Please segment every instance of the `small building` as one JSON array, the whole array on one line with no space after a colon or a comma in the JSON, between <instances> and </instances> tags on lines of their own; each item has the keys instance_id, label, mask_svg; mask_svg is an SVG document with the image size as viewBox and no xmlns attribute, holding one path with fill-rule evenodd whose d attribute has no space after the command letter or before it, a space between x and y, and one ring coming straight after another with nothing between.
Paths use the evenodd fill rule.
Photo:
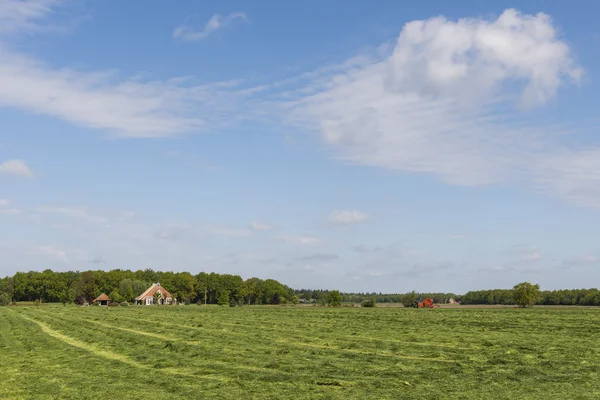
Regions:
<instances>
[{"instance_id":1,"label":"small building","mask_svg":"<svg viewBox=\"0 0 600 400\"><path fill-rule=\"evenodd\" d=\"M167 290L160 286L160 283L155 283L143 293L139 296L135 298L135 304L146 305L161 304L175 304L176 300Z\"/></svg>"},{"instance_id":2,"label":"small building","mask_svg":"<svg viewBox=\"0 0 600 400\"><path fill-rule=\"evenodd\" d=\"M97 303L101 306L108 306L108 303L112 300L104 293L103 293L95 299L94 298L93 303Z\"/></svg>"}]
</instances>

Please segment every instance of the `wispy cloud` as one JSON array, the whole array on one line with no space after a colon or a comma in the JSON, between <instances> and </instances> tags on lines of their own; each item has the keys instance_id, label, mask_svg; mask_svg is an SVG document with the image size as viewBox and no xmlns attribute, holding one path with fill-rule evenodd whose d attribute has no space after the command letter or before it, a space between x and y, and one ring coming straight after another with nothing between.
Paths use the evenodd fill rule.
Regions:
<instances>
[{"instance_id":1,"label":"wispy cloud","mask_svg":"<svg viewBox=\"0 0 600 400\"><path fill-rule=\"evenodd\" d=\"M318 253L316 254L312 254L304 256L296 257L296 260L300 261L315 262L327 262L339 259L339 255L332 253Z\"/></svg>"},{"instance_id":2,"label":"wispy cloud","mask_svg":"<svg viewBox=\"0 0 600 400\"><path fill-rule=\"evenodd\" d=\"M246 237L251 236L253 232L252 231L251 229L241 228L219 228L212 231L214 235L234 237Z\"/></svg>"},{"instance_id":3,"label":"wispy cloud","mask_svg":"<svg viewBox=\"0 0 600 400\"><path fill-rule=\"evenodd\" d=\"M75 207L53 206L40 206L35 209L36 211L44 213L55 214L60 214L65 215L71 217L78 218L90 221L90 222L101 223L107 222L107 218L103 216L96 215L84 207Z\"/></svg>"},{"instance_id":4,"label":"wispy cloud","mask_svg":"<svg viewBox=\"0 0 600 400\"><path fill-rule=\"evenodd\" d=\"M196 41L205 39L213 33L230 25L237 20L248 21L246 14L242 12L236 12L223 17L218 14L214 14L205 24L202 30L199 31L190 26L190 18L187 18L183 25L176 28L173 32L173 38L186 40L189 41Z\"/></svg>"},{"instance_id":5,"label":"wispy cloud","mask_svg":"<svg viewBox=\"0 0 600 400\"><path fill-rule=\"evenodd\" d=\"M542 252L537 247L527 246L516 246L514 250L515 250L516 254L521 261L530 262L535 262L540 261L543 257Z\"/></svg>"},{"instance_id":6,"label":"wispy cloud","mask_svg":"<svg viewBox=\"0 0 600 400\"><path fill-rule=\"evenodd\" d=\"M52 13L52 7L58 4L60 0L31 0L27 1L17 0L4 0L0 2L0 34L27 33L40 30L40 26L35 21L44 19L47 15Z\"/></svg>"},{"instance_id":7,"label":"wispy cloud","mask_svg":"<svg viewBox=\"0 0 600 400\"><path fill-rule=\"evenodd\" d=\"M329 221L335 224L342 225L349 225L364 222L369 218L368 214L354 210L334 210L328 217Z\"/></svg>"},{"instance_id":8,"label":"wispy cloud","mask_svg":"<svg viewBox=\"0 0 600 400\"><path fill-rule=\"evenodd\" d=\"M323 240L317 237L311 236L294 236L284 235L275 239L286 243L302 245L314 245L319 244L323 242Z\"/></svg>"},{"instance_id":9,"label":"wispy cloud","mask_svg":"<svg viewBox=\"0 0 600 400\"><path fill-rule=\"evenodd\" d=\"M78 71L67 66L55 67L11 49L3 39L16 32L34 34L44 27L45 18L54 14L59 1L44 0L30 1L3 0L0 4L0 107L12 107L56 117L76 125L131 137L164 137L205 130L215 126L232 126L245 119L278 124L283 122L304 132L315 132L341 161L411 173L430 174L448 184L468 186L507 184L524 186L586 206L600 207L600 144L592 144L581 150L570 143L576 130L567 125L541 125L521 111L544 105L555 98L560 89L580 83L583 70L578 64L567 41L562 39L550 17L542 13L527 16L509 8L495 19L469 18L450 20L441 17L409 22L402 29L393 45L382 47L371 54L358 54L339 64L327 65L282 81L253 86L238 80L201 84L194 76L158 80L124 77L113 71ZM247 20L245 13L234 13L226 16L214 15L200 31L186 24L174 30L173 37L188 40L200 40L238 20ZM15 165L2 166L0 172L15 171ZM32 176L28 167L17 174Z\"/></svg>"},{"instance_id":10,"label":"wispy cloud","mask_svg":"<svg viewBox=\"0 0 600 400\"><path fill-rule=\"evenodd\" d=\"M252 95L253 90L241 87L239 81L202 84L194 77L176 77L164 80L152 79L150 74L143 78L139 76L124 77L115 70L79 71L68 66L58 67L51 66L31 56L20 53L8 46L7 34L16 32L31 36L53 24L51 20L64 1L36 0L29 1L5 0L0 2L0 100L0 107L13 107L36 113L53 116L79 126L106 131L114 135L133 137L162 137L200 131L210 125L228 125L242 116L233 117L244 98ZM235 19L242 18L240 13L223 18L217 18L209 24L212 30L226 25Z\"/></svg>"},{"instance_id":11,"label":"wispy cloud","mask_svg":"<svg viewBox=\"0 0 600 400\"><path fill-rule=\"evenodd\" d=\"M250 229L256 231L268 231L273 229L273 227L263 222L257 221L253 221L250 225Z\"/></svg>"},{"instance_id":12,"label":"wispy cloud","mask_svg":"<svg viewBox=\"0 0 600 400\"><path fill-rule=\"evenodd\" d=\"M34 173L27 165L24 161L20 160L11 160L0 163L0 174L12 175L21 177L30 178L34 177ZM0 80L2 79L0 76Z\"/></svg>"},{"instance_id":13,"label":"wispy cloud","mask_svg":"<svg viewBox=\"0 0 600 400\"><path fill-rule=\"evenodd\" d=\"M594 255L584 254L585 255L580 255L568 258L563 261L563 267L570 268L572 267L585 266L600 264L600 259Z\"/></svg>"},{"instance_id":14,"label":"wispy cloud","mask_svg":"<svg viewBox=\"0 0 600 400\"><path fill-rule=\"evenodd\" d=\"M6 207L10 205L10 201L7 199L0 198L0 207Z\"/></svg>"},{"instance_id":15,"label":"wispy cloud","mask_svg":"<svg viewBox=\"0 0 600 400\"><path fill-rule=\"evenodd\" d=\"M38 246L39 251L43 253L44 254L51 256L58 261L64 262L68 262L67 252L64 250L54 247L56 246L48 245Z\"/></svg>"}]
</instances>

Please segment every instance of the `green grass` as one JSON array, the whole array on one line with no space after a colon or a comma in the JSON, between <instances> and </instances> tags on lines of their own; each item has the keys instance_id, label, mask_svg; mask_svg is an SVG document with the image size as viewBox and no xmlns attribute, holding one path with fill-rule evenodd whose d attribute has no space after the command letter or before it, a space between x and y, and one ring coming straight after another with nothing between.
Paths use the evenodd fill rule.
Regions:
<instances>
[{"instance_id":1,"label":"green grass","mask_svg":"<svg viewBox=\"0 0 600 400\"><path fill-rule=\"evenodd\" d=\"M350 399L595 399L600 398L600 309L443 309L425 310L394 308L357 309L348 308L332 309L313 307L260 307L220 308L192 306L178 307L122 307L116 308L47 306L43 307L0 307L0 362L1 368L0 399L137 399L158 398L181 399Z\"/></svg>"}]
</instances>

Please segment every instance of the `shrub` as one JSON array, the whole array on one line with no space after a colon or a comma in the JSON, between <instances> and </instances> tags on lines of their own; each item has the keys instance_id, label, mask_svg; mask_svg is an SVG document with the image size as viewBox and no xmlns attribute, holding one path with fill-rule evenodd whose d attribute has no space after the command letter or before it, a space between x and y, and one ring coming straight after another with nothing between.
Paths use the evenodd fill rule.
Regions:
<instances>
[{"instance_id":1,"label":"shrub","mask_svg":"<svg viewBox=\"0 0 600 400\"><path fill-rule=\"evenodd\" d=\"M376 307L376 301L375 297L370 297L369 299L365 299L361 304L361 307Z\"/></svg>"},{"instance_id":2,"label":"shrub","mask_svg":"<svg viewBox=\"0 0 600 400\"><path fill-rule=\"evenodd\" d=\"M11 296L7 293L3 293L1 294L0 295L0 306L8 306L11 302Z\"/></svg>"},{"instance_id":3,"label":"shrub","mask_svg":"<svg viewBox=\"0 0 600 400\"><path fill-rule=\"evenodd\" d=\"M402 297L401 301L404 307L415 307L417 296L414 290L410 293L406 294Z\"/></svg>"}]
</instances>

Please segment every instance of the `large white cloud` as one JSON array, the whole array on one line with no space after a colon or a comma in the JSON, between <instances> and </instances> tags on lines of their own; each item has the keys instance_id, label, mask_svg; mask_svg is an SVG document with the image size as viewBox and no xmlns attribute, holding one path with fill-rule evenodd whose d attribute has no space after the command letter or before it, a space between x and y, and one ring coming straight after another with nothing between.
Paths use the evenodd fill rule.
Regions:
<instances>
[{"instance_id":1,"label":"large white cloud","mask_svg":"<svg viewBox=\"0 0 600 400\"><path fill-rule=\"evenodd\" d=\"M524 15L514 10L507 10L495 19L464 19L450 21L440 17L407 23L391 48L365 62L365 57L356 57L339 66L331 66L310 76L305 84L285 94L294 98L287 103L290 110L289 123L316 132L340 160L406 172L430 174L449 184L473 186L502 183L523 184L582 203L600 206L598 199L599 176L598 149L590 148L584 151L570 148L564 141L564 127L541 125L528 118L527 108L542 106L556 95L561 87L579 83L583 70L577 64L567 43L561 39L549 16L544 14Z\"/></svg>"}]
</instances>

